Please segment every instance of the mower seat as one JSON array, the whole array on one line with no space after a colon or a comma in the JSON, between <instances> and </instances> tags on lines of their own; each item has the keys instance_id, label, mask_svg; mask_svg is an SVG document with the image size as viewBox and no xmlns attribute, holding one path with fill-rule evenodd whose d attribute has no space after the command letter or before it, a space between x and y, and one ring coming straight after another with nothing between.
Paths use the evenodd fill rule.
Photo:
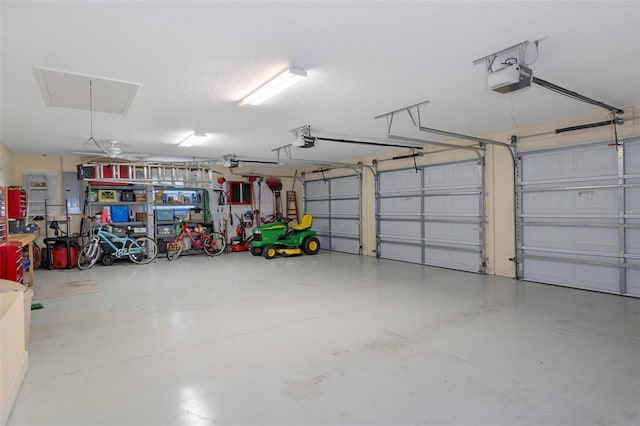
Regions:
<instances>
[{"instance_id":1,"label":"mower seat","mask_svg":"<svg viewBox=\"0 0 640 426\"><path fill-rule=\"evenodd\" d=\"M311 214L305 214L299 224L292 227L292 230L297 231L304 231L311 228L313 219Z\"/></svg>"}]
</instances>

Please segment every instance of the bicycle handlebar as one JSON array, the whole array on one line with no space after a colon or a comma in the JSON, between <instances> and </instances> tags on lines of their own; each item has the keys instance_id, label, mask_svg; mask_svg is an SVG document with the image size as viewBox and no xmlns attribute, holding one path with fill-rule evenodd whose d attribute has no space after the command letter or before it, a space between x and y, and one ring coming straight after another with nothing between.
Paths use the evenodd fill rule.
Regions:
<instances>
[{"instance_id":1,"label":"bicycle handlebar","mask_svg":"<svg viewBox=\"0 0 640 426\"><path fill-rule=\"evenodd\" d=\"M122 226L111 224L113 223L106 223L98 222L98 220L93 217L89 216L86 218L91 222L95 222L98 226L99 228L104 230L103 228L111 226L113 228L121 229L125 231L126 234L133 234L133 230L131 225Z\"/></svg>"}]
</instances>

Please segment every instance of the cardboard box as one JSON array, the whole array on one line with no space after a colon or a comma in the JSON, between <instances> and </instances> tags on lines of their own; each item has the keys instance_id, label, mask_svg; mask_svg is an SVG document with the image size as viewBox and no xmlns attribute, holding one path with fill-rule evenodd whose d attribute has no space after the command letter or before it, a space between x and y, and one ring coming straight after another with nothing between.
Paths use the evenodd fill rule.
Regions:
<instances>
[{"instance_id":1,"label":"cardboard box","mask_svg":"<svg viewBox=\"0 0 640 426\"><path fill-rule=\"evenodd\" d=\"M202 222L204 216L202 212L197 212L191 211L189 215L190 222L191 221L198 222Z\"/></svg>"}]
</instances>

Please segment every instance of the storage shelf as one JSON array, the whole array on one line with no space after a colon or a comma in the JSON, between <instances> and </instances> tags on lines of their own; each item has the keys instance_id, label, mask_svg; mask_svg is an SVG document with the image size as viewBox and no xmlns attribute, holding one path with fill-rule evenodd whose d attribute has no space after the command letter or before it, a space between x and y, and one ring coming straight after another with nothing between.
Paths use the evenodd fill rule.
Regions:
<instances>
[{"instance_id":1,"label":"storage shelf","mask_svg":"<svg viewBox=\"0 0 640 426\"><path fill-rule=\"evenodd\" d=\"M194 208L198 208L203 205L202 204L202 203L179 204L159 203L155 203L153 204L157 207L164 208L183 208L187 207Z\"/></svg>"},{"instance_id":2,"label":"storage shelf","mask_svg":"<svg viewBox=\"0 0 640 426\"><path fill-rule=\"evenodd\" d=\"M138 185L134 186L104 185L88 185L87 200L89 208L89 212L92 217L101 214L104 208L110 208L110 220L109 225L114 226L114 234L124 237L127 227L136 228L146 230L143 232L133 232L129 235L133 237L140 237L153 235L153 217L151 211L151 205L152 203L150 186L142 186ZM131 194L131 192L135 193L133 197L126 197L131 201L122 201L122 193ZM103 194L107 193L112 197L108 199L100 198L101 190ZM135 195L139 200L143 195L146 199L144 201L136 200ZM128 210L125 217L124 209Z\"/></svg>"},{"instance_id":3,"label":"storage shelf","mask_svg":"<svg viewBox=\"0 0 640 426\"><path fill-rule=\"evenodd\" d=\"M135 206L136 205L145 205L148 203L146 202L134 202L136 201L128 202L121 201L103 202L93 202L92 200L91 204L94 206L114 206L131 205Z\"/></svg>"}]
</instances>

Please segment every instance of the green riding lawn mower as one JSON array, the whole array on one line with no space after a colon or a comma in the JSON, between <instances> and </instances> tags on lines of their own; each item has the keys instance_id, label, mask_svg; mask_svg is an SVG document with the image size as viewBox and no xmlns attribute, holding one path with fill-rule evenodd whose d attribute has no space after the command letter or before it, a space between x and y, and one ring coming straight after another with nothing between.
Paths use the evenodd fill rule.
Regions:
<instances>
[{"instance_id":1,"label":"green riding lawn mower","mask_svg":"<svg viewBox=\"0 0 640 426\"><path fill-rule=\"evenodd\" d=\"M320 244L315 231L311 230L313 217L305 213L300 224L293 226L290 230L287 224L283 219L254 228L253 239L251 246L251 253L255 256L263 255L267 259L271 259L279 255L297 255L303 253L310 255L316 255L320 249Z\"/></svg>"}]
</instances>

